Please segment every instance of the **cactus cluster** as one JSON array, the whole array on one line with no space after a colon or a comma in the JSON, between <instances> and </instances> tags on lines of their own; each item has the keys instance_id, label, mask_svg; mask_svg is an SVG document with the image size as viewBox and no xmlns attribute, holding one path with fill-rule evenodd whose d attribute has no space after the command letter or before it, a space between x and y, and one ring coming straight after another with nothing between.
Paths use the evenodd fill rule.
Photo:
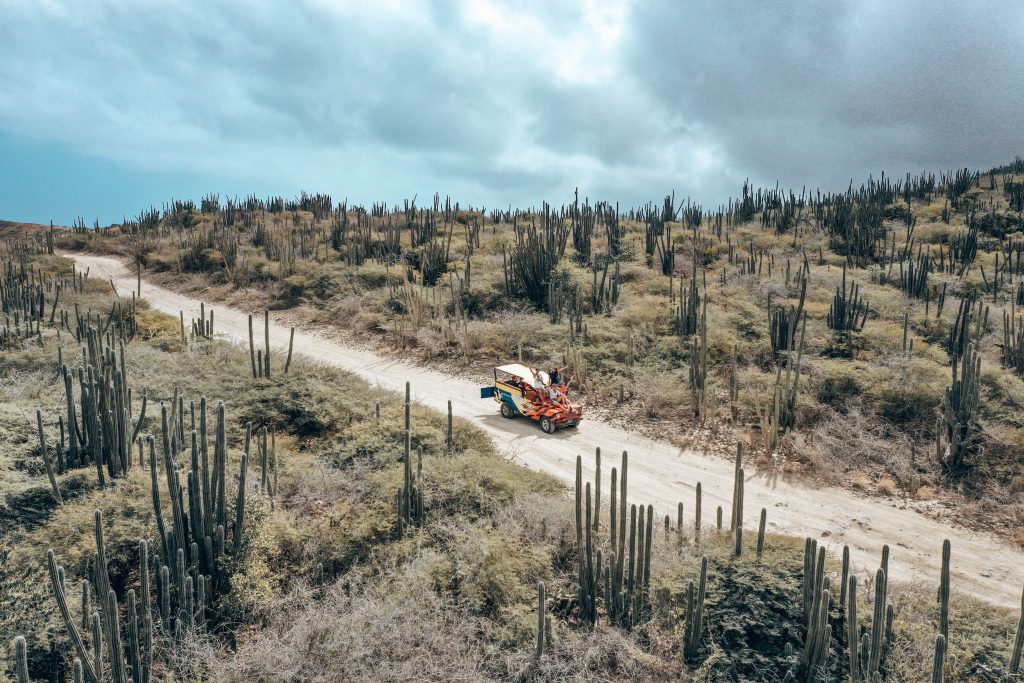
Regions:
<instances>
[{"instance_id":1,"label":"cactus cluster","mask_svg":"<svg viewBox=\"0 0 1024 683\"><path fill-rule=\"evenodd\" d=\"M798 346L793 346L796 342L795 336L791 336L789 340L790 346L785 353L785 363L777 365L771 404L758 406L758 412L762 436L766 451L770 454L775 452L783 435L796 426L796 406L799 393L799 386L806 328L806 314L804 314L801 326Z\"/></svg>"},{"instance_id":2,"label":"cactus cluster","mask_svg":"<svg viewBox=\"0 0 1024 683\"><path fill-rule=\"evenodd\" d=\"M827 324L830 329L842 332L858 332L862 330L868 315L868 302L860 297L859 286L856 282L852 282L848 291L846 286L847 274L847 268L844 262L841 285L837 289L827 317Z\"/></svg>"},{"instance_id":3,"label":"cactus cluster","mask_svg":"<svg viewBox=\"0 0 1024 683\"><path fill-rule=\"evenodd\" d=\"M773 309L770 297L767 304L771 349L776 358L792 350L794 344L798 327L804 317L804 306L806 297L807 277L801 277L798 304Z\"/></svg>"},{"instance_id":4,"label":"cactus cluster","mask_svg":"<svg viewBox=\"0 0 1024 683\"><path fill-rule=\"evenodd\" d=\"M264 349L257 349L254 337L252 314L248 316L248 332L251 369L253 378L271 377L270 329L269 316L269 310L265 310L264 315Z\"/></svg>"},{"instance_id":5,"label":"cactus cluster","mask_svg":"<svg viewBox=\"0 0 1024 683\"><path fill-rule=\"evenodd\" d=\"M928 297L928 277L932 269L932 261L930 253L919 250L916 260L912 258L908 259L905 266L902 260L899 264L900 269L899 282L900 287L907 296L922 299Z\"/></svg>"},{"instance_id":6,"label":"cactus cluster","mask_svg":"<svg viewBox=\"0 0 1024 683\"><path fill-rule=\"evenodd\" d=\"M698 657L701 638L704 628L704 610L707 585L708 558L705 554L702 558L698 584L696 586L692 580L688 583L686 609L686 628L684 638L684 660L693 661Z\"/></svg>"},{"instance_id":7,"label":"cactus cluster","mask_svg":"<svg viewBox=\"0 0 1024 683\"><path fill-rule=\"evenodd\" d=\"M110 586L103 532L103 517L98 509L95 513L95 536L97 549L94 566L94 585L97 597L97 608L94 612L88 599L89 581L83 581L83 608L81 630L72 615L67 600L64 568L59 565L52 549L47 551L47 563L53 594L75 650L74 672L76 681L88 680L94 683L101 683L108 679L116 683L138 682L146 683L150 682L154 660L154 627L150 603L148 555L145 541L140 541L140 579L141 601L137 601L134 589L128 589L126 610L119 610L116 592ZM91 649L86 646L87 640L91 643Z\"/></svg>"},{"instance_id":8,"label":"cactus cluster","mask_svg":"<svg viewBox=\"0 0 1024 683\"><path fill-rule=\"evenodd\" d=\"M56 470L59 474L67 469L95 464L100 485L105 485L107 479L123 476L132 466L132 446L145 421L148 398L144 391L136 420L132 421L133 395L128 383L125 338L116 339L111 330L104 334L99 326L88 324L81 326L82 364L75 373L62 363L60 367L65 393L66 414L59 419L59 439L56 445ZM44 459L48 460L41 419L39 415L39 436ZM73 391L77 374L78 392Z\"/></svg>"},{"instance_id":9,"label":"cactus cluster","mask_svg":"<svg viewBox=\"0 0 1024 683\"><path fill-rule=\"evenodd\" d=\"M829 613L831 601L830 581L824 574L826 551L824 547L818 548L815 542L808 538L805 542L805 552L803 586L804 612L807 624L807 633L799 662L797 674L800 679L809 683L821 683L829 678L827 664L832 642L832 628L829 622Z\"/></svg>"},{"instance_id":10,"label":"cactus cluster","mask_svg":"<svg viewBox=\"0 0 1024 683\"><path fill-rule=\"evenodd\" d=\"M977 416L980 391L981 358L972 341L968 343L958 363L955 357L951 365L952 376L950 385L946 388L936 421L936 458L948 471L956 470L964 466L977 448L977 442L980 436L980 427Z\"/></svg>"},{"instance_id":11,"label":"cactus cluster","mask_svg":"<svg viewBox=\"0 0 1024 683\"><path fill-rule=\"evenodd\" d=\"M577 458L576 512L578 588L577 601L580 618L592 624L597 621L599 601L602 597L609 622L629 629L649 616L650 565L654 522L654 507L630 504L627 541L627 506L628 454L623 452L620 470L612 467L609 513L609 551L606 555L602 548L596 548L595 535L599 529L600 499L599 485L592 491L590 483L582 481L582 458Z\"/></svg>"},{"instance_id":12,"label":"cactus cluster","mask_svg":"<svg viewBox=\"0 0 1024 683\"><path fill-rule=\"evenodd\" d=\"M848 632L847 637L848 659L851 682L872 681L884 670L886 654L892 641L892 628L894 617L894 606L887 602L888 561L889 549L887 545L883 547L881 565L876 571L874 583L875 591L870 629L862 629L858 621L857 612L857 576L851 575L848 579L846 616Z\"/></svg>"},{"instance_id":13,"label":"cactus cluster","mask_svg":"<svg viewBox=\"0 0 1024 683\"><path fill-rule=\"evenodd\" d=\"M242 455L233 528L228 522L226 469L228 460L224 403L218 405L212 457L210 453L206 398L200 400L198 425L192 405L191 466L187 474L187 487L182 484L183 465L178 458L186 448L178 415L169 415L165 405L161 405L161 460L157 456L156 439L150 435L144 439L148 443L152 501L160 551L155 574L156 596L151 595L149 547L145 539L139 542L139 593L128 589L122 610L108 574L102 512L95 511L96 552L92 581L82 580L81 623L75 620L68 604L65 571L51 548L46 555L52 591L76 653L76 680L147 683L150 679L155 657L154 642L179 642L188 633L203 632L214 615L214 602L229 589L230 563L242 554L246 498L246 483L252 427L247 424L244 450ZM270 494L266 429L262 430L263 473L260 490ZM171 512L170 520L165 520L161 489L161 469ZM227 529L233 529L230 547L227 541ZM91 589L96 594L95 611L91 595Z\"/></svg>"},{"instance_id":14,"label":"cactus cluster","mask_svg":"<svg viewBox=\"0 0 1024 683\"><path fill-rule=\"evenodd\" d=\"M517 244L509 251L503 250L504 281L506 293L510 296L521 295L539 308L546 309L549 297L549 281L564 253L570 229L546 203L540 216L542 221L539 227L533 221L520 223L517 219L512 219Z\"/></svg>"},{"instance_id":15,"label":"cactus cluster","mask_svg":"<svg viewBox=\"0 0 1024 683\"><path fill-rule=\"evenodd\" d=\"M204 303L200 303L200 315L198 319L191 319L191 333L193 338L198 339L209 339L213 337L214 333L214 312L212 308L209 311L209 316L207 317ZM183 327L183 313L181 317Z\"/></svg>"}]
</instances>

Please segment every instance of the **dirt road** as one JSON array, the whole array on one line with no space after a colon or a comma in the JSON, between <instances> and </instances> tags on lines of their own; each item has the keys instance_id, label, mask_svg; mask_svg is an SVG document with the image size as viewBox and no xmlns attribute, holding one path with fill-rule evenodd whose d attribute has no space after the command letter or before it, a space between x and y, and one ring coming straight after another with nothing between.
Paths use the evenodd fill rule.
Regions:
<instances>
[{"instance_id":1,"label":"dirt road","mask_svg":"<svg viewBox=\"0 0 1024 683\"><path fill-rule=\"evenodd\" d=\"M669 512L674 520L677 501L684 503L686 517L692 521L695 484L702 482L704 524L714 524L715 508L721 504L728 519L733 481L733 463L655 441L594 421L584 421L581 427L547 436L533 423L524 419L506 420L499 416L493 401L479 399L479 385L423 367L374 355L295 330L295 352L320 362L340 367L384 388L399 391L410 380L415 401L444 412L450 398L456 415L468 419L489 434L506 454L525 466L554 474L571 485L574 479L576 455L583 455L587 475L592 479L595 447L603 449L603 476L607 479L623 448L629 452L629 493L631 500L654 505L660 517ZM1006 606L1019 606L1024 569L1024 553L994 537L957 528L913 512L830 488L809 488L797 483L748 474L745 483L745 527L755 534L760 508L765 507L770 530L801 537L812 536L838 554L847 543L856 568L875 570L884 543L891 546L890 571L893 579L938 584L943 538L952 542L952 581L954 589ZM95 278L112 279L122 296L136 288L136 277L114 258L66 253ZM156 309L177 317L182 310L186 318L198 317L199 301L144 282L141 295ZM248 344L247 313L216 306L216 333ZM289 328L271 323L271 346L287 349Z\"/></svg>"}]
</instances>

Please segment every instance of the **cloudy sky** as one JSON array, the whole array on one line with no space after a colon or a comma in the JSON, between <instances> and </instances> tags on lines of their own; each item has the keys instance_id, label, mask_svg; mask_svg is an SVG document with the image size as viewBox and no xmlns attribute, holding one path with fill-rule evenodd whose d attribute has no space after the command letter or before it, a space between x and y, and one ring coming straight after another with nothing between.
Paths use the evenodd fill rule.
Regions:
<instances>
[{"instance_id":1,"label":"cloudy sky","mask_svg":"<svg viewBox=\"0 0 1024 683\"><path fill-rule=\"evenodd\" d=\"M746 176L755 182L836 189L872 173L960 167L987 168L1024 153L1024 15L1016 2L891 1L499 0L326 0L150 2L146 0L0 0L0 218L68 223L77 215L106 224L172 197L200 198L205 192L293 196L303 189L366 204L440 192L476 206L561 204L579 187L582 195L636 205L674 191L711 207L736 194Z\"/></svg>"}]
</instances>

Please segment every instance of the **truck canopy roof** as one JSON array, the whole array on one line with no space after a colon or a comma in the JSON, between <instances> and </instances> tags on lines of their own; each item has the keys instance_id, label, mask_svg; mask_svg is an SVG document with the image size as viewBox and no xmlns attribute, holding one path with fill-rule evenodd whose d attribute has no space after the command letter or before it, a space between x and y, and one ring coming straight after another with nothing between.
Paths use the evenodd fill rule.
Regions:
<instances>
[{"instance_id":1,"label":"truck canopy roof","mask_svg":"<svg viewBox=\"0 0 1024 683\"><path fill-rule=\"evenodd\" d=\"M521 378L533 384L535 378L533 370L522 364L515 363L496 367L496 370L504 372ZM539 371L538 374L542 382L549 383L550 379L547 372Z\"/></svg>"}]
</instances>

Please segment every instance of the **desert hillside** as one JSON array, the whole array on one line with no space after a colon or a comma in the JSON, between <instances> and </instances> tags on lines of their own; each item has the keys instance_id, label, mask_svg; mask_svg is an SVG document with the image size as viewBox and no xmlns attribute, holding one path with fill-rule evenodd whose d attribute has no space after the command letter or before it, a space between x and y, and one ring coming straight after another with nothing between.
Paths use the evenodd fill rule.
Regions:
<instances>
[{"instance_id":1,"label":"desert hillside","mask_svg":"<svg viewBox=\"0 0 1024 683\"><path fill-rule=\"evenodd\" d=\"M0 621L3 675L17 681L284 680L417 680L952 681L1017 679L1024 634L1021 611L971 595L953 570L958 547L933 538L942 558L907 577L889 571L901 545L885 546L868 568L850 563L851 549L825 535L803 538L773 532L773 510L743 504L751 476L837 490L986 534L992 549L1024 544L1024 161L999 168L872 178L839 194L742 186L737 197L714 209L674 197L632 208L577 195L560 205L490 211L437 196L425 204L355 206L324 196L177 199L111 226L10 226L2 246L4 327L0 336ZM724 506L707 502L698 480L679 483L678 507L654 506L628 476L644 454L621 442L581 454L570 481L523 467L472 421L429 408L306 355L269 345L269 317L344 343L476 380L511 359L544 368L562 366L588 422L608 424L728 461L735 474ZM140 294L75 266L75 255L114 255L135 272ZM148 283L205 301L202 316L162 314L145 301ZM217 326L218 306L252 313L249 347L234 344ZM1003 567L1013 593L1020 591L1019 568Z\"/></svg>"}]
</instances>

